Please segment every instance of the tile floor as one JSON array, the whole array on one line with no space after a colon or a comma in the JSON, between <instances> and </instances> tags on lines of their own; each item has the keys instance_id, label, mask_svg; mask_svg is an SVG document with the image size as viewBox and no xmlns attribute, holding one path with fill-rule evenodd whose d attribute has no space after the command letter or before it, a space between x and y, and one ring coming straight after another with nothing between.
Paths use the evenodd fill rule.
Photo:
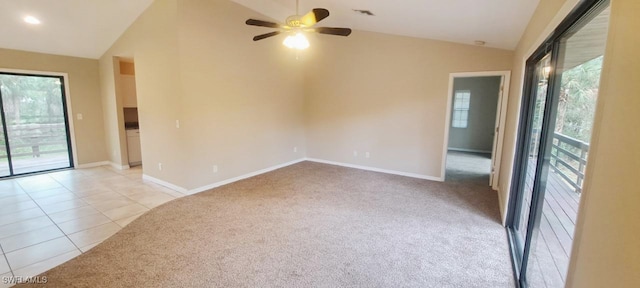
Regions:
<instances>
[{"instance_id":1,"label":"tile floor","mask_svg":"<svg viewBox=\"0 0 640 288\"><path fill-rule=\"evenodd\" d=\"M142 167L119 171L108 166L94 168L71 170L0 181L0 287L9 287L2 280L4 276L27 277L34 276L63 263L89 250L118 231L141 215L153 208L184 195L180 193L153 183L142 181Z\"/></svg>"}]
</instances>

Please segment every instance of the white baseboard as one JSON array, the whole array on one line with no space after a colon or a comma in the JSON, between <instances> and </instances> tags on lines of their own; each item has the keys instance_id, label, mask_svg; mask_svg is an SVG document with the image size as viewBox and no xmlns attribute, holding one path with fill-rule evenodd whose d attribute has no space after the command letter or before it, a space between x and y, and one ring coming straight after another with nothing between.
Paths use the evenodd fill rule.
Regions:
<instances>
[{"instance_id":1,"label":"white baseboard","mask_svg":"<svg viewBox=\"0 0 640 288\"><path fill-rule=\"evenodd\" d=\"M500 188L498 186L495 190L498 196L499 205L500 215L501 224L505 227L506 227L507 217L508 211L506 211L509 203L505 203L502 201L502 197Z\"/></svg>"},{"instance_id":2,"label":"white baseboard","mask_svg":"<svg viewBox=\"0 0 640 288\"><path fill-rule=\"evenodd\" d=\"M82 169L93 168L103 166L110 166L116 169L121 170L125 170L130 169L130 165L120 165L116 163L108 161L99 161L101 162L97 162L82 164L75 166L74 168L78 169Z\"/></svg>"},{"instance_id":3,"label":"white baseboard","mask_svg":"<svg viewBox=\"0 0 640 288\"><path fill-rule=\"evenodd\" d=\"M120 170L126 170L130 169L130 166L128 165L121 165L113 162L109 162L110 165L114 168Z\"/></svg>"},{"instance_id":4,"label":"white baseboard","mask_svg":"<svg viewBox=\"0 0 640 288\"><path fill-rule=\"evenodd\" d=\"M173 184L153 177L145 174L142 175L143 180L151 182L168 188L173 190L184 194L188 194L188 190L187 189Z\"/></svg>"},{"instance_id":5,"label":"white baseboard","mask_svg":"<svg viewBox=\"0 0 640 288\"><path fill-rule=\"evenodd\" d=\"M453 148L448 148L448 150L455 151L464 152L479 153L488 154L492 154L492 152L491 151L479 150L471 149Z\"/></svg>"},{"instance_id":6,"label":"white baseboard","mask_svg":"<svg viewBox=\"0 0 640 288\"><path fill-rule=\"evenodd\" d=\"M252 177L285 167L302 162L306 160L305 158L301 158L296 160L274 166L263 169L253 172L221 181L187 191L186 194L191 195L205 191L209 190L225 185L238 181Z\"/></svg>"},{"instance_id":7,"label":"white baseboard","mask_svg":"<svg viewBox=\"0 0 640 288\"><path fill-rule=\"evenodd\" d=\"M242 175L217 182L204 186L190 190L168 182L143 174L143 180L145 180L171 189L187 195L192 195L245 179L269 172L302 162L307 161L339 166L370 171L409 177L427 180L443 182L443 178L424 175L383 169L343 163L311 158L300 158L300 159L277 165Z\"/></svg>"},{"instance_id":8,"label":"white baseboard","mask_svg":"<svg viewBox=\"0 0 640 288\"><path fill-rule=\"evenodd\" d=\"M102 161L98 162L88 163L76 165L74 168L78 169L82 169L98 167L103 166L109 165L111 163L108 161Z\"/></svg>"},{"instance_id":9,"label":"white baseboard","mask_svg":"<svg viewBox=\"0 0 640 288\"><path fill-rule=\"evenodd\" d=\"M365 166L337 162L319 159L311 158L307 158L304 160L320 163L333 165L364 170L383 173L421 179L433 181L443 182L444 178L412 173L404 172Z\"/></svg>"}]
</instances>

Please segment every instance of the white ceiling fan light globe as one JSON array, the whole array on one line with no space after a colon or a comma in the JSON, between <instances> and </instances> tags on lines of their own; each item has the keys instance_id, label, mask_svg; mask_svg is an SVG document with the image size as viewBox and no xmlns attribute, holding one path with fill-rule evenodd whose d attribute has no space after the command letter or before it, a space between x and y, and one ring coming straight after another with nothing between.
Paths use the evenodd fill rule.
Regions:
<instances>
[{"instance_id":1,"label":"white ceiling fan light globe","mask_svg":"<svg viewBox=\"0 0 640 288\"><path fill-rule=\"evenodd\" d=\"M294 36L287 36L283 42L283 45L287 47L288 48L292 49L294 46Z\"/></svg>"},{"instance_id":2,"label":"white ceiling fan light globe","mask_svg":"<svg viewBox=\"0 0 640 288\"><path fill-rule=\"evenodd\" d=\"M301 50L307 49L310 45L310 44L307 38L300 32L295 35L291 35L287 36L285 40L283 41L283 45L287 47L287 48Z\"/></svg>"},{"instance_id":3,"label":"white ceiling fan light globe","mask_svg":"<svg viewBox=\"0 0 640 288\"><path fill-rule=\"evenodd\" d=\"M296 36L296 40L297 44L298 44L297 49L302 50L307 49L310 45L310 44L307 38L302 33L298 33Z\"/></svg>"},{"instance_id":4,"label":"white ceiling fan light globe","mask_svg":"<svg viewBox=\"0 0 640 288\"><path fill-rule=\"evenodd\" d=\"M33 16L29 15L23 18L24 22L25 22L32 25L37 25L41 24L41 21L37 18Z\"/></svg>"}]
</instances>

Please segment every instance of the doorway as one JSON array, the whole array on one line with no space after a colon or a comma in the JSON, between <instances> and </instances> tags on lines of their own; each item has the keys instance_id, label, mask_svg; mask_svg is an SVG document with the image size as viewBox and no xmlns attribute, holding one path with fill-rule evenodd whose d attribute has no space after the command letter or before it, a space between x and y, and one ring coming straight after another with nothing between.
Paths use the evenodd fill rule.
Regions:
<instances>
[{"instance_id":1,"label":"doorway","mask_svg":"<svg viewBox=\"0 0 640 288\"><path fill-rule=\"evenodd\" d=\"M67 107L67 102L64 76L0 72L0 177L8 177L74 167Z\"/></svg>"},{"instance_id":2,"label":"doorway","mask_svg":"<svg viewBox=\"0 0 640 288\"><path fill-rule=\"evenodd\" d=\"M135 64L133 59L119 58L119 72L117 76L119 78L118 85L119 96L122 100L123 105L124 130L125 129L127 148L127 163L129 167L133 167L142 165L142 155L140 137L136 83Z\"/></svg>"},{"instance_id":3,"label":"doorway","mask_svg":"<svg viewBox=\"0 0 640 288\"><path fill-rule=\"evenodd\" d=\"M585 168L588 163L589 145L593 123L609 22L609 5L606 1L588 1L577 7L548 40L527 61L525 78L526 82L518 138L518 142L507 225L515 271L521 287L564 287L573 243L573 237L580 199Z\"/></svg>"},{"instance_id":4,"label":"doorway","mask_svg":"<svg viewBox=\"0 0 640 288\"><path fill-rule=\"evenodd\" d=\"M486 76L484 77L456 77L453 84L454 88L452 110L450 111L451 119L448 145L445 181L488 183L491 171L491 162L493 145L495 134L495 127L499 94L502 80L500 76Z\"/></svg>"},{"instance_id":5,"label":"doorway","mask_svg":"<svg viewBox=\"0 0 640 288\"><path fill-rule=\"evenodd\" d=\"M510 71L455 73L450 75L449 96L445 132L445 142L443 154L442 173L444 181L459 181L472 182L497 188L500 158L503 136L500 127L504 126L508 86L510 79Z\"/></svg>"}]
</instances>

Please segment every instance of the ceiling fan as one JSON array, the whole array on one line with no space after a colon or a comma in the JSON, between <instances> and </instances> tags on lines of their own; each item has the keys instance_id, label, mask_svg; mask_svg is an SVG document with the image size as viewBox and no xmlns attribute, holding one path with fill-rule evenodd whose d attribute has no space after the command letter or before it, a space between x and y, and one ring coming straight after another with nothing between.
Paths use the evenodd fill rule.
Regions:
<instances>
[{"instance_id":1,"label":"ceiling fan","mask_svg":"<svg viewBox=\"0 0 640 288\"><path fill-rule=\"evenodd\" d=\"M249 19L245 22L247 25L280 29L279 30L253 37L253 41L258 41L284 33L289 34L283 43L286 47L294 49L302 50L309 47L308 39L304 36L304 32L313 32L322 34L342 36L349 36L353 30L346 28L320 27L313 27L317 23L328 17L330 14L328 10L323 8L316 8L304 15L299 15L299 0L296 0L296 14L287 18L285 24L276 23L267 21L253 19Z\"/></svg>"}]
</instances>

